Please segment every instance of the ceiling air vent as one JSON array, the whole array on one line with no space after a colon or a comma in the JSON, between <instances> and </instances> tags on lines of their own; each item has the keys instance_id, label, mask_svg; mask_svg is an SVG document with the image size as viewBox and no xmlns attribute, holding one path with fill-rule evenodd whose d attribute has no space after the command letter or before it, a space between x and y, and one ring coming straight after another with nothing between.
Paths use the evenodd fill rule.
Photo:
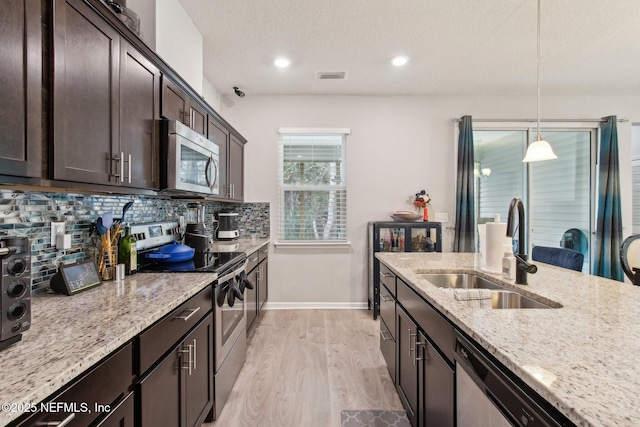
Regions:
<instances>
[{"instance_id":1,"label":"ceiling air vent","mask_svg":"<svg viewBox=\"0 0 640 427\"><path fill-rule=\"evenodd\" d=\"M342 80L346 78L346 72L317 72L316 75L317 79L322 80Z\"/></svg>"}]
</instances>

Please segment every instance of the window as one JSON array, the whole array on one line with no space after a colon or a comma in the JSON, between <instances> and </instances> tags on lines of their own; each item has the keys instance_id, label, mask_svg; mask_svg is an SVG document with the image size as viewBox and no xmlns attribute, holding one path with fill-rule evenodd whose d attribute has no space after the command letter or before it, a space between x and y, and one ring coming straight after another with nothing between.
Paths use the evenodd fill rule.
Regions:
<instances>
[{"instance_id":1,"label":"window","mask_svg":"<svg viewBox=\"0 0 640 427\"><path fill-rule=\"evenodd\" d=\"M317 242L324 243L347 243L346 218L347 198L345 164L346 143L346 135L350 133L348 129L288 129L280 129L279 172L280 201L278 235L280 242L303 243Z\"/></svg>"},{"instance_id":2,"label":"window","mask_svg":"<svg viewBox=\"0 0 640 427\"><path fill-rule=\"evenodd\" d=\"M578 126L542 129L542 133L559 158L553 161L532 163L528 166L521 161L525 153L527 142L534 139L534 129L479 129L474 131L476 170L477 222L481 223L492 220L494 214L501 214L501 222L506 222L506 216L510 200L516 196L521 197L525 203L528 226L527 232L528 254L533 246L567 247L582 252L585 256L583 271L590 271L591 253L593 249L591 234L595 208L594 202L595 198L595 153L597 129Z\"/></svg>"}]
</instances>

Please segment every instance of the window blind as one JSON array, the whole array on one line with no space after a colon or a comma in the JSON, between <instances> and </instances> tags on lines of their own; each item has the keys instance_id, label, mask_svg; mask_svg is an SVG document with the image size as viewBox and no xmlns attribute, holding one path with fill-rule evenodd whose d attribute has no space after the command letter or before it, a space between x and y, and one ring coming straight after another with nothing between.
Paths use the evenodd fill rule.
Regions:
<instances>
[{"instance_id":1,"label":"window blind","mask_svg":"<svg viewBox=\"0 0 640 427\"><path fill-rule=\"evenodd\" d=\"M289 131L280 130L279 163L279 186L280 200L278 233L280 242L347 242L347 195L345 166L346 148L345 144L347 131L324 132L315 129L309 132L303 130Z\"/></svg>"}]
</instances>

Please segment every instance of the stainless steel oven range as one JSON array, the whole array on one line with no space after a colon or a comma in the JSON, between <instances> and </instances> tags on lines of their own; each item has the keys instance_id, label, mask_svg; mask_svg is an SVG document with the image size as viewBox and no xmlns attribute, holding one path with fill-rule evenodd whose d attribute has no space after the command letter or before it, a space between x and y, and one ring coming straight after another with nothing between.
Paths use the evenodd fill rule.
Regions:
<instances>
[{"instance_id":1,"label":"stainless steel oven range","mask_svg":"<svg viewBox=\"0 0 640 427\"><path fill-rule=\"evenodd\" d=\"M245 252L196 252L192 260L174 263L164 263L154 259L146 259L145 254L174 241L180 241L180 230L176 221L157 223L140 224L132 226L132 233L137 239L139 273L206 272L218 272L218 278L214 283L213 301L214 331L213 343L214 366L213 391L214 399L212 412L206 420L216 419L227 400L230 392L246 359L246 316L244 298L244 288L253 289L253 284L247 280L246 272L247 258Z\"/></svg>"}]
</instances>

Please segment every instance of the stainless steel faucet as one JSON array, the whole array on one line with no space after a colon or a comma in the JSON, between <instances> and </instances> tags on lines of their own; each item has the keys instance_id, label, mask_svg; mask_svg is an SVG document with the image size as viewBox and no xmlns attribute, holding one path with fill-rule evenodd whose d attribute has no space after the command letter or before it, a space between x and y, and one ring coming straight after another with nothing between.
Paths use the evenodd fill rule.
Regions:
<instances>
[{"instance_id":1,"label":"stainless steel faucet","mask_svg":"<svg viewBox=\"0 0 640 427\"><path fill-rule=\"evenodd\" d=\"M514 233L514 208L517 208L518 212L518 252L514 256L516 259L516 268L515 283L526 285L527 283L527 273L533 274L537 272L537 266L527 262L527 256L525 246L525 215L523 203L520 198L516 197L511 200L508 212L507 228L506 237L513 237Z\"/></svg>"}]
</instances>

